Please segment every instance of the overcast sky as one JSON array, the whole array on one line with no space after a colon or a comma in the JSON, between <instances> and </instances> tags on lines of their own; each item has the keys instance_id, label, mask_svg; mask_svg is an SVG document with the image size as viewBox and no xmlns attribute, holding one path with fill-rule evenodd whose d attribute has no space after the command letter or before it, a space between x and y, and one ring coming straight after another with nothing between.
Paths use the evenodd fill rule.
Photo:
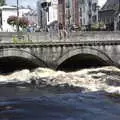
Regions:
<instances>
[{"instance_id":1,"label":"overcast sky","mask_svg":"<svg viewBox=\"0 0 120 120\"><path fill-rule=\"evenodd\" d=\"M36 1L39 1L37 0L19 0L19 4L25 6L29 5L33 8L37 7L36 6ZM9 5L16 5L16 1L18 0L6 0L6 3ZM99 5L101 6L107 1L105 0L97 0L99 1Z\"/></svg>"},{"instance_id":2,"label":"overcast sky","mask_svg":"<svg viewBox=\"0 0 120 120\"><path fill-rule=\"evenodd\" d=\"M99 5L102 6L104 5L107 0L98 0Z\"/></svg>"}]
</instances>

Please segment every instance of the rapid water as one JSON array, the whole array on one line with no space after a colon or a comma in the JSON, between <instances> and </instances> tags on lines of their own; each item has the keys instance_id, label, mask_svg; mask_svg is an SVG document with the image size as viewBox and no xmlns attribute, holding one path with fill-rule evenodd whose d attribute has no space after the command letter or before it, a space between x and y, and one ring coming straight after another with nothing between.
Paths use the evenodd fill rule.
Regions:
<instances>
[{"instance_id":1,"label":"rapid water","mask_svg":"<svg viewBox=\"0 0 120 120\"><path fill-rule=\"evenodd\" d=\"M0 120L120 120L120 69L112 66L107 67L95 68L88 69L84 69L79 71L66 73L62 71L55 71L50 69L44 68L38 68L32 71L27 69L15 72L8 75L0 75L0 86L1 84L0 91Z\"/></svg>"}]
</instances>

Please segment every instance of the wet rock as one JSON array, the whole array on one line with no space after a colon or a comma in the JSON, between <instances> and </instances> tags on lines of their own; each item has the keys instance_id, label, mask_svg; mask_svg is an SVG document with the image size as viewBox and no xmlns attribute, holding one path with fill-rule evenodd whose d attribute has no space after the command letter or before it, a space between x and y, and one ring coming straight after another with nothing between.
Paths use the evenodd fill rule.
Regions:
<instances>
[{"instance_id":1,"label":"wet rock","mask_svg":"<svg viewBox=\"0 0 120 120\"><path fill-rule=\"evenodd\" d=\"M120 103L120 94L114 93L107 93L106 95L108 99L109 99L113 102L118 103Z\"/></svg>"},{"instance_id":2,"label":"wet rock","mask_svg":"<svg viewBox=\"0 0 120 120\"><path fill-rule=\"evenodd\" d=\"M0 112L9 110L13 110L15 109L11 106L0 106Z\"/></svg>"},{"instance_id":3,"label":"wet rock","mask_svg":"<svg viewBox=\"0 0 120 120\"><path fill-rule=\"evenodd\" d=\"M106 82L108 85L115 86L120 86L120 78L119 77L111 76L112 77L108 77L106 78Z\"/></svg>"},{"instance_id":4,"label":"wet rock","mask_svg":"<svg viewBox=\"0 0 120 120\"><path fill-rule=\"evenodd\" d=\"M31 82L31 83L33 86L36 85L36 80L32 79Z\"/></svg>"},{"instance_id":5,"label":"wet rock","mask_svg":"<svg viewBox=\"0 0 120 120\"><path fill-rule=\"evenodd\" d=\"M94 76L96 75L92 76L93 79L98 79L102 77L98 76Z\"/></svg>"}]
</instances>

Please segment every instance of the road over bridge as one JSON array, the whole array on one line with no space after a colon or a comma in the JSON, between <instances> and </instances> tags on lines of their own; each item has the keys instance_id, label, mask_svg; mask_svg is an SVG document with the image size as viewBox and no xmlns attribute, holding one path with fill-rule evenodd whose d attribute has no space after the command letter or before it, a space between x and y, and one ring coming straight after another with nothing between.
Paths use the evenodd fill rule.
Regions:
<instances>
[{"instance_id":1,"label":"road over bridge","mask_svg":"<svg viewBox=\"0 0 120 120\"><path fill-rule=\"evenodd\" d=\"M18 34L23 37L19 40L15 38L16 33L0 33L1 44L0 45L0 71L2 72L6 71L6 69L9 71L13 71L17 69L30 68L43 67L47 67L58 70L76 70L81 68L90 67L94 67L111 65L120 66L120 33L118 32L81 32L77 33L72 33L72 34L69 38L65 38L61 40L57 39L57 35L52 37L54 38L49 38L49 33L32 33L30 34L26 33L22 33Z\"/></svg>"}]
</instances>

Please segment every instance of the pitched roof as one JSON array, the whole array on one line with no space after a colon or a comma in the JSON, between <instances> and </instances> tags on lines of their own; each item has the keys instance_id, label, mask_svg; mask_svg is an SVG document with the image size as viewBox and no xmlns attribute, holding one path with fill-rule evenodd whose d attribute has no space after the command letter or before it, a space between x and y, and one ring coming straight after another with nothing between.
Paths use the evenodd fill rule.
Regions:
<instances>
[{"instance_id":1,"label":"pitched roof","mask_svg":"<svg viewBox=\"0 0 120 120\"><path fill-rule=\"evenodd\" d=\"M107 1L103 7L102 6L101 11L110 10L116 10L114 11L119 10L119 0L107 0Z\"/></svg>"}]
</instances>

